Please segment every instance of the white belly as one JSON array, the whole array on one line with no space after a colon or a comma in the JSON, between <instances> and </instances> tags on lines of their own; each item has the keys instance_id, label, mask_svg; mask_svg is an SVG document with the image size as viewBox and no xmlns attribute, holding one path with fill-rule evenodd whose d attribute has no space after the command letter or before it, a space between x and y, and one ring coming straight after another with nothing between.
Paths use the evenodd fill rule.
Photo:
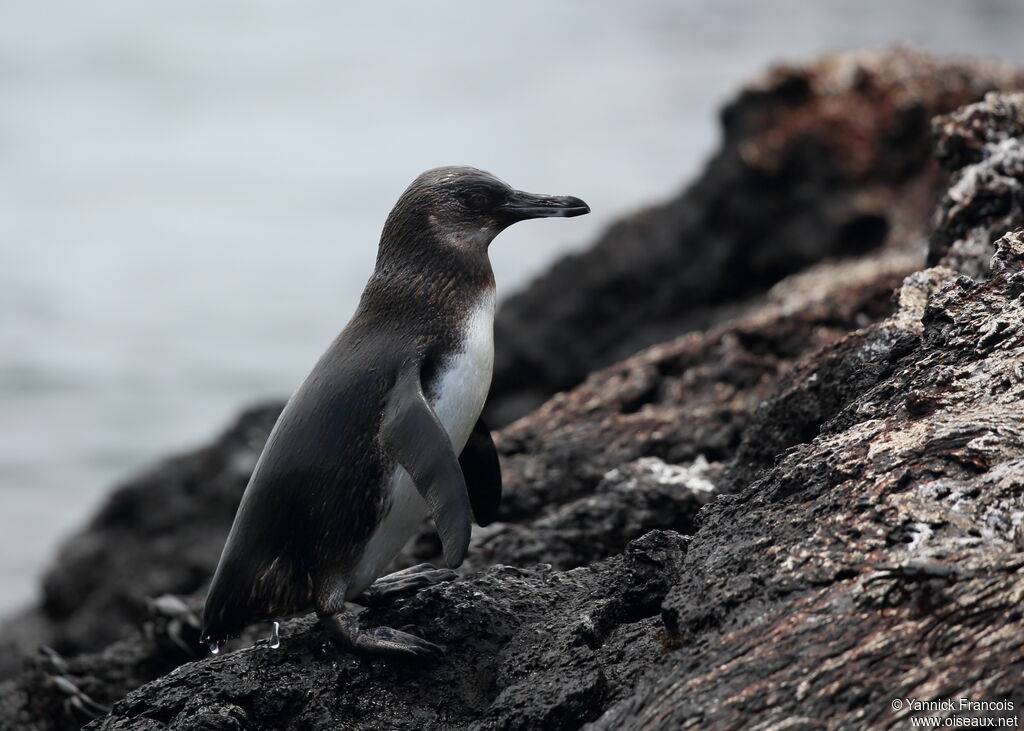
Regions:
<instances>
[{"instance_id":1,"label":"white belly","mask_svg":"<svg viewBox=\"0 0 1024 731\"><path fill-rule=\"evenodd\" d=\"M449 436L456 455L461 453L480 415L490 386L493 369L493 334L494 294L492 290L482 298L464 326L464 350L456 354L443 364L438 387L430 403ZM346 598L356 597L381 575L405 544L416 532L428 514L428 508L406 471L397 466L389 482L390 509L367 545L350 579Z\"/></svg>"}]
</instances>

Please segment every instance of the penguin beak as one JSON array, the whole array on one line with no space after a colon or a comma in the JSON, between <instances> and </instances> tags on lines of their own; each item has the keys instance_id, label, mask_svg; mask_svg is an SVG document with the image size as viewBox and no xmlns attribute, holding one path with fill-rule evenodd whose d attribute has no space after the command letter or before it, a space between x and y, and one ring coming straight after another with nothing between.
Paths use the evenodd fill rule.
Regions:
<instances>
[{"instance_id":1,"label":"penguin beak","mask_svg":"<svg viewBox=\"0 0 1024 731\"><path fill-rule=\"evenodd\" d=\"M507 201L498 209L508 218L510 223L529 219L545 217L569 217L583 215L590 212L589 206L581 199L571 196L556 196L528 193L521 191L514 191Z\"/></svg>"}]
</instances>

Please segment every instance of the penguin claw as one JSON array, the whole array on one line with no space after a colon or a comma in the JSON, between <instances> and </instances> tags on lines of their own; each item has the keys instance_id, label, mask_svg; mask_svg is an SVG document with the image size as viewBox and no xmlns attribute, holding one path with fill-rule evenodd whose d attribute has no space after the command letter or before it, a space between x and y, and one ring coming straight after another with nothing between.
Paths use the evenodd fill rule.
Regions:
<instances>
[{"instance_id":1,"label":"penguin claw","mask_svg":"<svg viewBox=\"0 0 1024 731\"><path fill-rule=\"evenodd\" d=\"M359 628L356 618L342 613L338 614L321 616L320 620L340 644L348 649L364 654L428 660L435 659L444 653L444 649L440 646L406 632L387 627L381 627L365 630Z\"/></svg>"},{"instance_id":2,"label":"penguin claw","mask_svg":"<svg viewBox=\"0 0 1024 731\"><path fill-rule=\"evenodd\" d=\"M386 581L390 579L407 576L415 574L421 574L429 572L437 571L436 567L432 564L428 563L421 563L406 568L397 570L379 579L381 581Z\"/></svg>"},{"instance_id":3,"label":"penguin claw","mask_svg":"<svg viewBox=\"0 0 1024 731\"><path fill-rule=\"evenodd\" d=\"M449 569L437 569L429 564L423 564L384 576L366 589L358 599L363 605L378 605L400 597L410 595L428 586L453 580L457 578L457 574Z\"/></svg>"},{"instance_id":4,"label":"penguin claw","mask_svg":"<svg viewBox=\"0 0 1024 731\"><path fill-rule=\"evenodd\" d=\"M442 647L414 635L387 627L379 627L361 634L357 640L357 649L373 654L429 660L435 659L443 655L444 651Z\"/></svg>"}]
</instances>

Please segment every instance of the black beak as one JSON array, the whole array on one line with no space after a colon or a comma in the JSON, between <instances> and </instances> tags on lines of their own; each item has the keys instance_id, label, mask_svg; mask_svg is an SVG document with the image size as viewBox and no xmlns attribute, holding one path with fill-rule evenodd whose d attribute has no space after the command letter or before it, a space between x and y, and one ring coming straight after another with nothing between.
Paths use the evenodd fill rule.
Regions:
<instances>
[{"instance_id":1,"label":"black beak","mask_svg":"<svg viewBox=\"0 0 1024 731\"><path fill-rule=\"evenodd\" d=\"M581 199L571 196L557 196L533 194L515 190L510 197L499 209L513 222L542 217L569 217L583 215L590 212L589 206Z\"/></svg>"}]
</instances>

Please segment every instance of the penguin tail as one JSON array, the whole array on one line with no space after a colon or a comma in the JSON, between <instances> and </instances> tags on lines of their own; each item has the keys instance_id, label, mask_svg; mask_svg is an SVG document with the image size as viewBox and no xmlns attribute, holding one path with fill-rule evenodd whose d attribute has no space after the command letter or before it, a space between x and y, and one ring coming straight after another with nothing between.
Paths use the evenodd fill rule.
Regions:
<instances>
[{"instance_id":1,"label":"penguin tail","mask_svg":"<svg viewBox=\"0 0 1024 731\"><path fill-rule=\"evenodd\" d=\"M255 561L224 562L219 566L209 590L204 608L201 639L212 647L240 634L248 624L293 614L311 605L312 590L308 574L297 572L291 562L277 558L262 566Z\"/></svg>"},{"instance_id":2,"label":"penguin tail","mask_svg":"<svg viewBox=\"0 0 1024 731\"><path fill-rule=\"evenodd\" d=\"M202 622L201 642L208 643L212 650L228 639L241 633L247 622L248 608L240 602L238 593L228 590L218 573L209 591L204 608Z\"/></svg>"}]
</instances>

